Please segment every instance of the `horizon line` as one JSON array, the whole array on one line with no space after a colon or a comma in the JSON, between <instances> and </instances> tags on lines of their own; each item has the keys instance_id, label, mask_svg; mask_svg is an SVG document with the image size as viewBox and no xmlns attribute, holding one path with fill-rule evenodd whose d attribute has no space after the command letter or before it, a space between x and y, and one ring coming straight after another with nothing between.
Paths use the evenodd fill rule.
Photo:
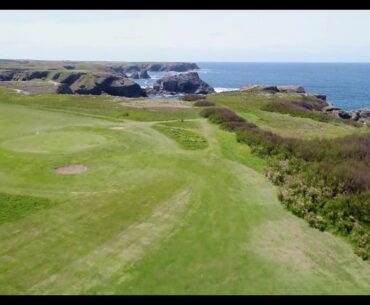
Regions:
<instances>
[{"instance_id":1,"label":"horizon line","mask_svg":"<svg viewBox=\"0 0 370 305\"><path fill-rule=\"evenodd\" d=\"M38 61L65 61L88 62L125 62L129 63L146 62L150 63L153 62L158 62L191 63L255 63L278 64L321 64L370 64L370 61L241 61L223 60L211 61L203 60L199 61L193 60L178 60L174 61L170 60L171 61L161 60L93 60L87 59L83 60L71 59L43 59L21 58L0 58L0 60L10 60L19 61L23 60Z\"/></svg>"}]
</instances>

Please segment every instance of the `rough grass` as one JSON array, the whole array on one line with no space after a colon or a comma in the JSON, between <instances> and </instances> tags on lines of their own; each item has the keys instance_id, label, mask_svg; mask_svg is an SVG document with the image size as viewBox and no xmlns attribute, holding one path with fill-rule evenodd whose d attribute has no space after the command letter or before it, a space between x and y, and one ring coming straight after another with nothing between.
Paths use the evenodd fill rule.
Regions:
<instances>
[{"instance_id":1,"label":"rough grass","mask_svg":"<svg viewBox=\"0 0 370 305\"><path fill-rule=\"evenodd\" d=\"M21 219L31 214L46 208L51 208L57 204L53 201L47 198L28 196L16 195L12 194L0 193L0 225L9 222L13 222Z\"/></svg>"},{"instance_id":2,"label":"rough grass","mask_svg":"<svg viewBox=\"0 0 370 305\"><path fill-rule=\"evenodd\" d=\"M170 138L175 140L182 148L192 150L203 149L208 146L207 140L198 132L181 128L170 126L156 125L152 127L164 134Z\"/></svg>"}]
</instances>

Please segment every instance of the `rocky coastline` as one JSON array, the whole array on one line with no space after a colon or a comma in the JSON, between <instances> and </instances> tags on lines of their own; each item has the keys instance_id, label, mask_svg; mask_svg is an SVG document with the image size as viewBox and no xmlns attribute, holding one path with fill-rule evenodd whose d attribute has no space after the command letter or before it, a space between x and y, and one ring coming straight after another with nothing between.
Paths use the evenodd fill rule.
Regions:
<instances>
[{"instance_id":1,"label":"rocky coastline","mask_svg":"<svg viewBox=\"0 0 370 305\"><path fill-rule=\"evenodd\" d=\"M45 84L49 84L56 94L85 94L98 95L105 94L117 96L132 97L143 97L147 96L146 90L142 88L132 79L146 79L151 78L147 71L166 71L183 72L200 68L194 63L154 63L132 64L128 63L119 65L93 63L89 69L84 69L83 63L73 62L67 64L64 62L53 62L53 64L41 61L9 61L14 67L8 64L4 68L0 66L0 82L28 82L27 87L32 89L32 81L45 81ZM25 65L35 64L35 67L41 68L46 67L43 69L38 69L25 67ZM36 86L35 90L45 87Z\"/></svg>"},{"instance_id":2,"label":"rocky coastline","mask_svg":"<svg viewBox=\"0 0 370 305\"><path fill-rule=\"evenodd\" d=\"M303 86L295 85L274 85L252 84L248 84L240 87L240 91L251 92L263 92L275 94L278 93L292 93L301 94L307 97L311 97L316 99L320 101L321 108L320 111L325 114L331 116L344 120L352 120L352 121L368 125L370 125L370 109L366 108L355 109L351 111L347 111L333 105L327 100L327 96L322 94L313 94L307 93Z\"/></svg>"}]
</instances>

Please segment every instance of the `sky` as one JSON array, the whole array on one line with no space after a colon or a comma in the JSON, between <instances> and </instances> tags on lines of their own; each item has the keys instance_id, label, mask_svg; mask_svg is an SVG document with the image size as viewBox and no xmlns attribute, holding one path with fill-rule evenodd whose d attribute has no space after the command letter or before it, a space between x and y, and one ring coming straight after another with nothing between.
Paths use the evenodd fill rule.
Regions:
<instances>
[{"instance_id":1,"label":"sky","mask_svg":"<svg viewBox=\"0 0 370 305\"><path fill-rule=\"evenodd\" d=\"M269 11L265 10L208 10L126 10L113 11L101 10L17 11L5 10L0 12L0 58L7 59L83 60L130 61L185 61L200 62L205 61L244 62L370 62L370 11L339 10L335 11L321 10L304 11L284 10Z\"/></svg>"}]
</instances>

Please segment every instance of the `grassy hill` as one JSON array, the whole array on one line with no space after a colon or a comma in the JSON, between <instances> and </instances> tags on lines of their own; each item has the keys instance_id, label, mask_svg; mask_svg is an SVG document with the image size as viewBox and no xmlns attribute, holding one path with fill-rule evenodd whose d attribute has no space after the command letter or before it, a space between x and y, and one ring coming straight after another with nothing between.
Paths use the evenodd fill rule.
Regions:
<instances>
[{"instance_id":1,"label":"grassy hill","mask_svg":"<svg viewBox=\"0 0 370 305\"><path fill-rule=\"evenodd\" d=\"M279 201L277 189L263 174L266 161L252 153L250 146L236 142L235 133L225 131L201 117L197 107L134 107L125 105L127 99L104 96L78 96L47 94L22 96L9 89L0 88L0 294L370 294L370 265L355 254L346 239L310 227L306 222L287 211ZM213 94L207 98L218 105L227 106L265 130L271 130L282 136L311 139L339 137L369 131L339 122L324 122L260 110L272 100L267 96L238 93ZM54 168L82 163L88 170L74 175L58 175ZM280 98L297 99L295 95L285 95Z\"/></svg>"}]
</instances>

